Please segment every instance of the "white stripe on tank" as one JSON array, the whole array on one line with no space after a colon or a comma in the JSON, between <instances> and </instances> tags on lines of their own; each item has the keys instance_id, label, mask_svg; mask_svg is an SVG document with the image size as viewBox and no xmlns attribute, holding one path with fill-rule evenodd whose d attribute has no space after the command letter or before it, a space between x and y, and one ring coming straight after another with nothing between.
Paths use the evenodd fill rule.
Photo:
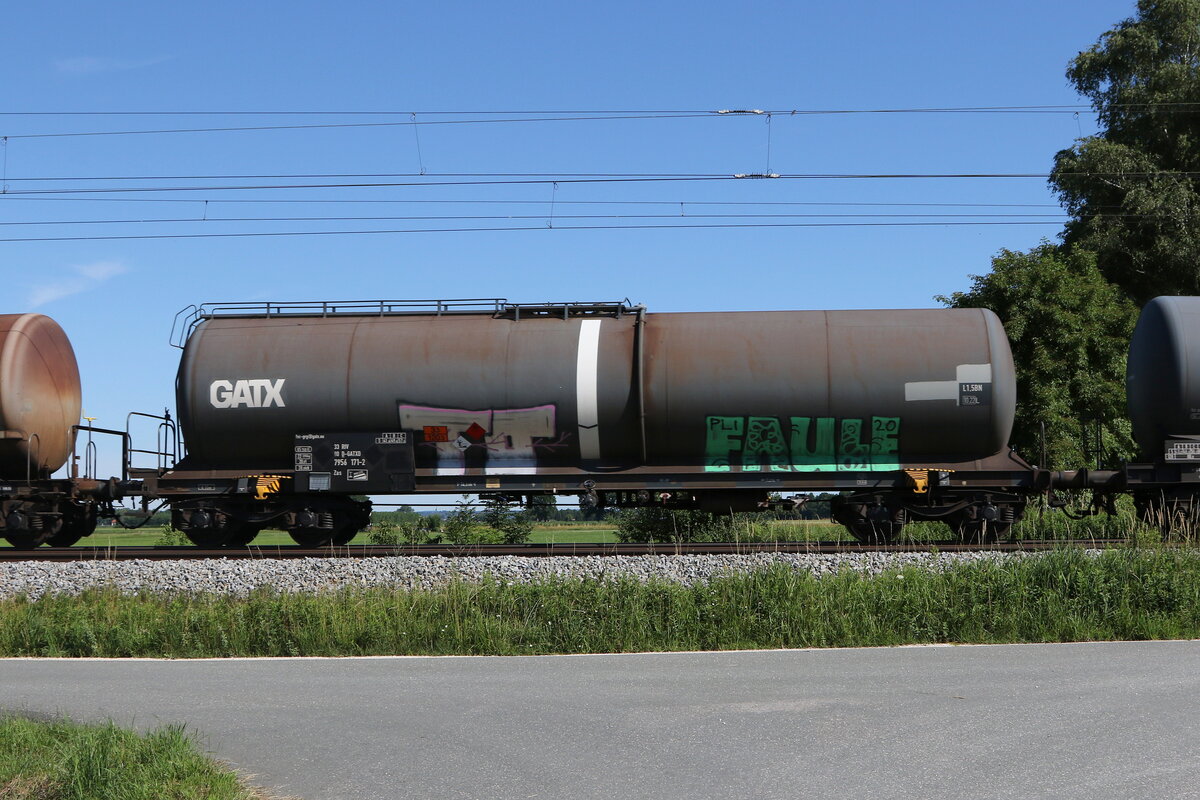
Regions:
<instances>
[{"instance_id":1,"label":"white stripe on tank","mask_svg":"<svg viewBox=\"0 0 1200 800\"><path fill-rule=\"evenodd\" d=\"M601 324L603 320L595 319L581 320L578 343L576 386L580 455L582 460L597 460L600 456L600 446L598 408L598 362Z\"/></svg>"}]
</instances>

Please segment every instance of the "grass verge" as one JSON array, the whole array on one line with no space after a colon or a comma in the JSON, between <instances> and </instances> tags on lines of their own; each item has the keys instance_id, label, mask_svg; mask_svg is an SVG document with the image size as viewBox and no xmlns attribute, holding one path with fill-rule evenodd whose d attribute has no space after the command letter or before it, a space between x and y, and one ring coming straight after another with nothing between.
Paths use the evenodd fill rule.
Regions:
<instances>
[{"instance_id":1,"label":"grass verge","mask_svg":"<svg viewBox=\"0 0 1200 800\"><path fill-rule=\"evenodd\" d=\"M985 643L1200 638L1200 551L1126 548L1093 555L1072 549L1004 561L988 559L952 565L942 571L911 567L872 577L848 571L822 578L780 567L747 575L733 575L692 587L666 583L640 584L633 581L560 580L535 584L458 582L435 591L350 590L324 594L284 594L265 589L243 599L209 595L123 596L111 589L75 597L53 596L34 601L20 599L0 601L0 656L228 657L233 656L344 656L400 654L512 654L867 646L946 642Z\"/></svg>"},{"instance_id":2,"label":"grass verge","mask_svg":"<svg viewBox=\"0 0 1200 800\"><path fill-rule=\"evenodd\" d=\"M66 721L41 722L15 717L0 718L0 797L4 800L196 800L254 800L265 796L245 787L236 775L197 752L192 740L179 727L168 727L143 735L108 724L84 725Z\"/></svg>"}]
</instances>

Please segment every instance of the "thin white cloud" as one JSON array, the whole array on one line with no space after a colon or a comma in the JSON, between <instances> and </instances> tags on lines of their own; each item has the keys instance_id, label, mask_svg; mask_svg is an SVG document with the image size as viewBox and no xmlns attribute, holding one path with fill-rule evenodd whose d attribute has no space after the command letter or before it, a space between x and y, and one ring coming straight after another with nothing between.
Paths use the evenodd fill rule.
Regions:
<instances>
[{"instance_id":1,"label":"thin white cloud","mask_svg":"<svg viewBox=\"0 0 1200 800\"><path fill-rule=\"evenodd\" d=\"M169 59L169 56L163 56L136 60L86 56L54 60L54 67L60 74L76 76L87 75L104 72L121 71L141 68L160 63Z\"/></svg>"},{"instance_id":2,"label":"thin white cloud","mask_svg":"<svg viewBox=\"0 0 1200 800\"><path fill-rule=\"evenodd\" d=\"M76 266L74 270L79 274L96 282L100 282L129 271L127 266L117 261L100 261L94 263Z\"/></svg>"},{"instance_id":3,"label":"thin white cloud","mask_svg":"<svg viewBox=\"0 0 1200 800\"><path fill-rule=\"evenodd\" d=\"M102 283L114 277L129 272L128 267L121 262L108 260L73 266L70 270L71 274L52 282L33 286L26 304L30 308L37 308L57 300L93 289Z\"/></svg>"}]
</instances>

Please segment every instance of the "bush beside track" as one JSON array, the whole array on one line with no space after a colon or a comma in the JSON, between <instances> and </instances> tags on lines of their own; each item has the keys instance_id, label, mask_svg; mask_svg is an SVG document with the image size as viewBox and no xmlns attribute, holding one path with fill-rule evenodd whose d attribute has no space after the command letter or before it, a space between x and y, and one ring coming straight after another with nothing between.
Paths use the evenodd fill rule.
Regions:
<instances>
[{"instance_id":1,"label":"bush beside track","mask_svg":"<svg viewBox=\"0 0 1200 800\"><path fill-rule=\"evenodd\" d=\"M1004 561L976 560L936 570L908 567L872 576L846 570L821 578L781 567L689 585L658 581L558 579L529 584L488 579L481 583L457 581L436 590L348 589L323 594L282 593L262 588L245 598L193 594L124 596L114 589L92 591L76 597L48 596L36 601L18 598L0 602L0 656L103 656L170 657L522 654L867 646L930 643L1056 642L1200 637L1200 551L1127 548L1099 553L1069 549Z\"/></svg>"}]
</instances>

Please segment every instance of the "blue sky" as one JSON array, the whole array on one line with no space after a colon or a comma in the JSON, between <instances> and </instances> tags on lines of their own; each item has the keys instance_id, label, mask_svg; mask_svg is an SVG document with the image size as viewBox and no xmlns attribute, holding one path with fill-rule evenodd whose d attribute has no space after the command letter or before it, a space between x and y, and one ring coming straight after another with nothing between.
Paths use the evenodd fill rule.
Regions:
<instances>
[{"instance_id":1,"label":"blue sky","mask_svg":"<svg viewBox=\"0 0 1200 800\"><path fill-rule=\"evenodd\" d=\"M519 226L532 231L13 242L0 241L9 312L33 310L56 317L73 339L83 372L86 414L122 428L126 411L171 407L178 351L167 345L172 319L178 309L202 301L488 297L527 301L631 298L653 311L929 307L934 295L964 289L1000 248L1025 249L1060 231L1059 212L1042 178L954 179L803 179L441 186L31 195L18 192L95 188L364 182L384 179L202 179L196 176L416 173L393 181L445 181L450 173L739 174L1046 173L1055 152L1095 129L1091 113L770 115L758 116L497 123L376 127L31 138L34 134L342 123L462 120L435 112L889 109L1079 104L1063 74L1068 61L1135 8L1128 0L897 3L853 0L846 2L382 3L27 3L5 9L0 112L107 112L96 116L0 114L6 194L0 196L0 239ZM323 216L497 216L528 215L526 220L225 221L221 218ZM833 222L837 227L564 230L562 226ZM976 214L1009 225L849 226L860 222L970 221L961 217L849 217L845 214ZM569 215L832 214L824 217L568 220ZM108 112L398 112L393 116L265 115L115 116ZM59 224L83 221L204 218L208 222Z\"/></svg>"}]
</instances>

